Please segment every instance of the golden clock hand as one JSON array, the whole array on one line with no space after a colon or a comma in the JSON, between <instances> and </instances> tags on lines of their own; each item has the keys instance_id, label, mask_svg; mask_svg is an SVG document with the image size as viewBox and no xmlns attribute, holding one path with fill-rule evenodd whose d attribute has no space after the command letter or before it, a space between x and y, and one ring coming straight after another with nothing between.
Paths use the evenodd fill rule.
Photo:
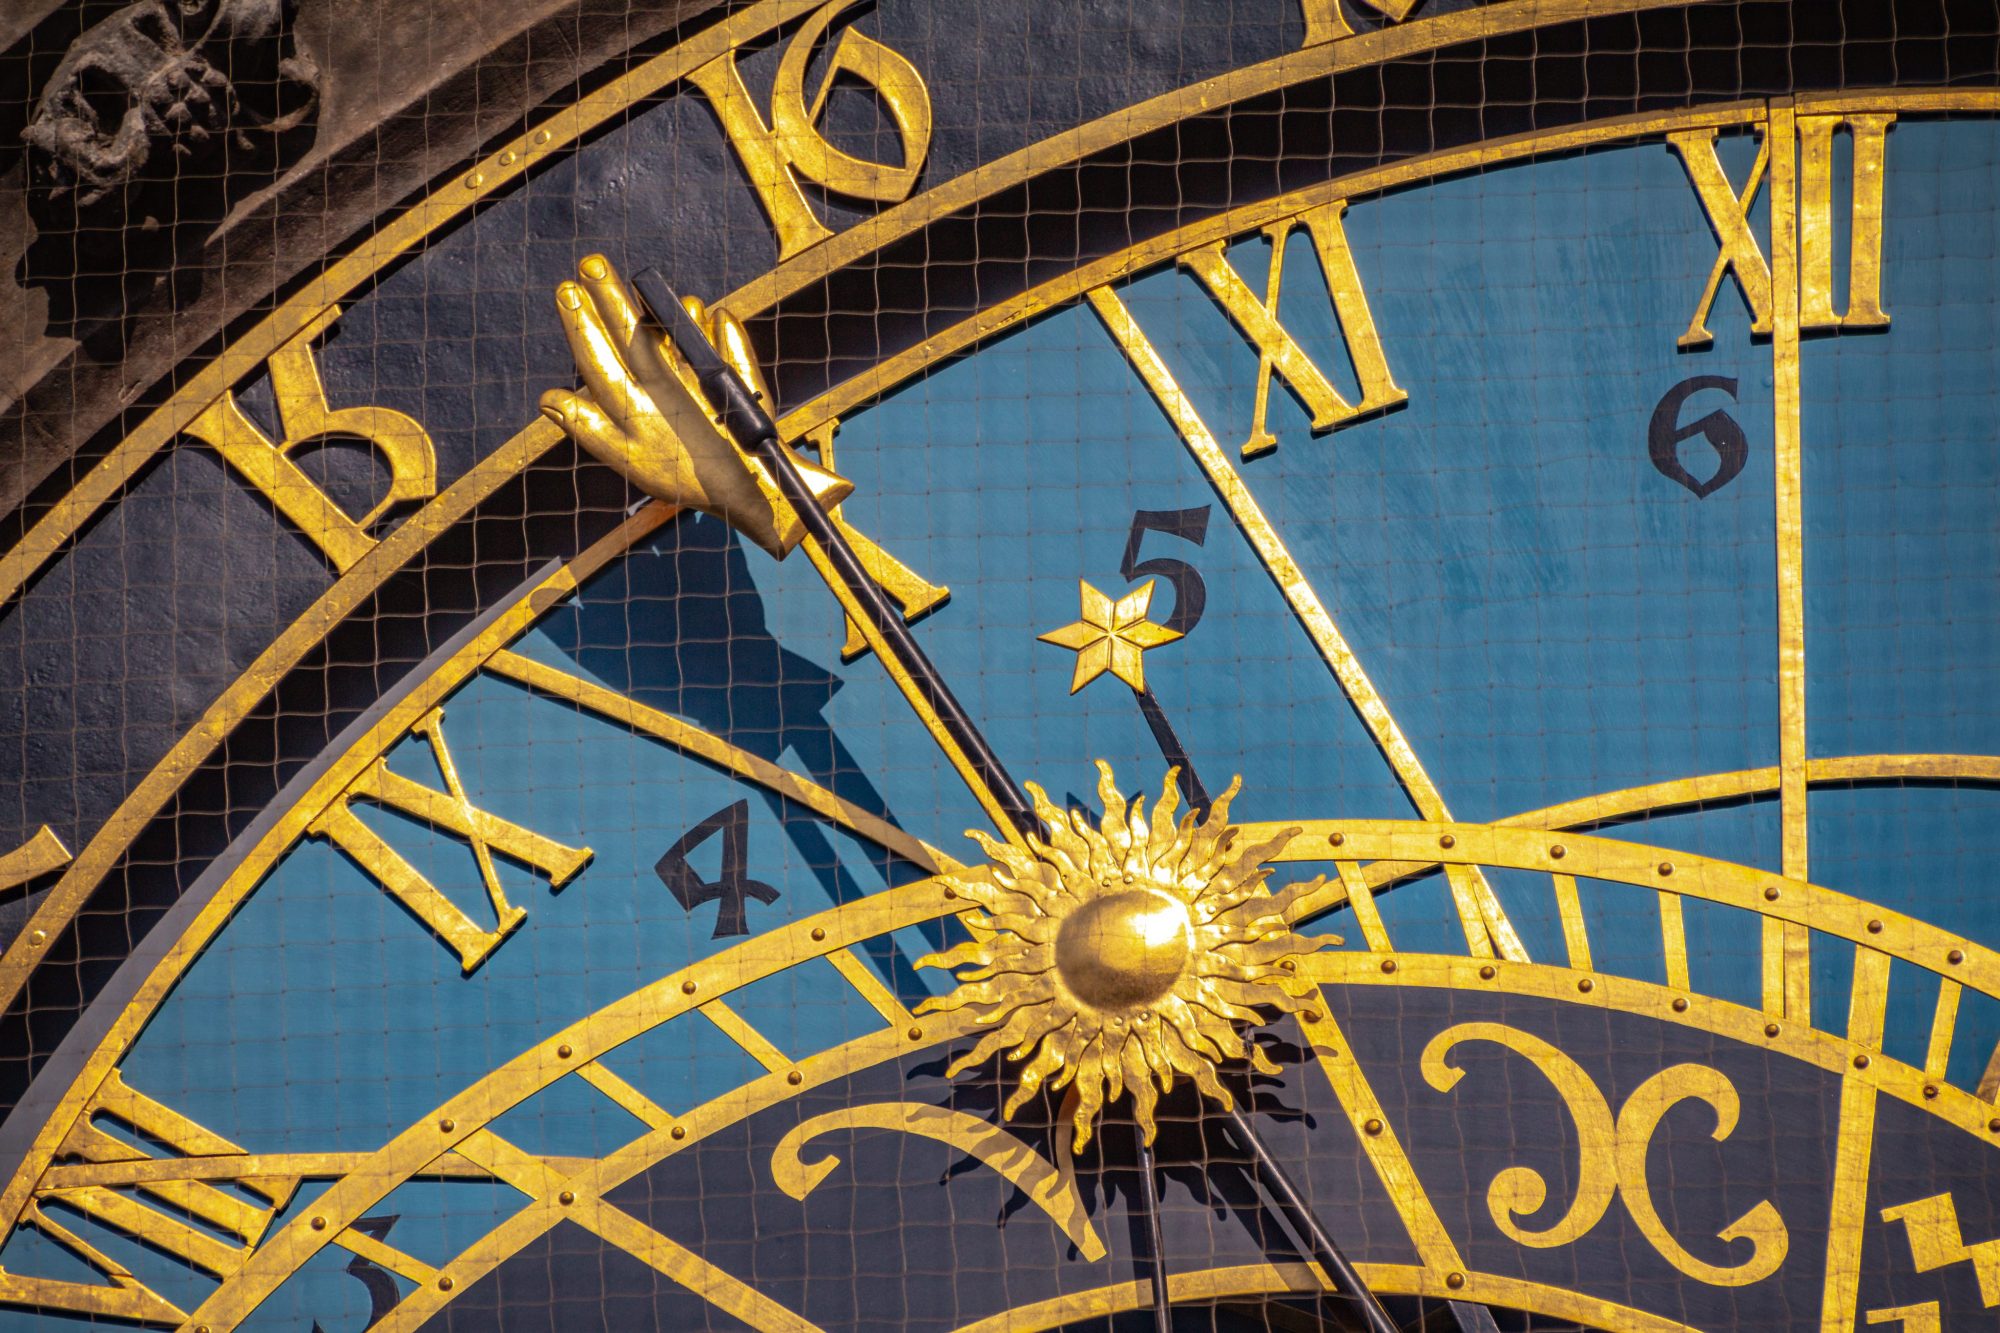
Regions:
<instances>
[{"instance_id":1,"label":"golden clock hand","mask_svg":"<svg viewBox=\"0 0 2000 1333\"><path fill-rule=\"evenodd\" d=\"M580 281L562 283L557 290L557 307L586 392L554 390L542 395L542 412L566 428L583 448L653 497L718 516L779 559L805 535L795 511L779 497L772 482L720 431L656 334L641 328L639 313L607 259L591 254L579 264ZM853 490L851 484L802 460L791 460L808 478L810 492L823 503L836 504Z\"/></svg>"}]
</instances>

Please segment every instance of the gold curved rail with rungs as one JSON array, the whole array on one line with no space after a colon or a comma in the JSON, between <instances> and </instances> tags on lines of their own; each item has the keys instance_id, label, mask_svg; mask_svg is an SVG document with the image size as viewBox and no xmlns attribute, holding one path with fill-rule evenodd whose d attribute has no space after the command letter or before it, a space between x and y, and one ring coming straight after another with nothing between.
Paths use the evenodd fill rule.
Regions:
<instances>
[{"instance_id":1,"label":"gold curved rail with rungs","mask_svg":"<svg viewBox=\"0 0 2000 1333\"><path fill-rule=\"evenodd\" d=\"M722 1001L736 988L884 933L947 915L952 907L935 880L924 880L809 917L659 980L551 1036L454 1097L343 1175L325 1194L266 1243L181 1326L221 1333L239 1324L311 1256L340 1237L393 1190L454 1154L528 1194L532 1202L440 1268L378 1325L386 1333L413 1330L511 1255L562 1220L577 1222L759 1329L805 1330L812 1325L603 1200L606 1193L708 1135L801 1092L963 1035L969 1025L931 1020L909 1028L890 1027L795 1061L681 1115L642 1105L647 1132L601 1159L585 1163L535 1158L493 1135L489 1122L561 1079L576 1076L599 1087L606 1056L664 1022ZM2000 954L1852 896L1737 864L1609 839L1480 825L1365 820L1304 822L1280 861L1442 861L1590 879L1671 897L1688 896L1787 921L1858 944L1850 1031L1836 1035L1686 990L1576 966L1474 957L1351 951L1315 954L1300 970L1320 985L1439 986L1475 993L1520 994L1629 1012L1723 1036L1839 1075L1843 1084L1843 1142L1852 1127L1845 1103L1882 1096L1894 1097L1986 1142L2000 1135L1991 1103L1943 1082L1941 1071L1907 1065L1881 1051L1881 1016L1890 960L1904 961L1991 996L2000 993ZM1469 1274L1446 1237L1446 1263L1428 1253L1421 1269L1380 1272L1382 1290L1480 1298L1571 1317L1585 1299L1601 1327L1650 1331L1655 1317L1578 1297ZM1315 1050L1348 1068L1334 1085L1351 1119L1384 1118L1337 1025L1322 1006L1304 1017ZM1431 1211L1391 1125L1363 1137L1406 1219ZM1850 1181L1836 1183L1835 1239L1859 1230ZM1246 839L1267 835L1277 824L1244 825ZM1074 1297L1080 1317L1101 1294ZM1477 1285L1446 1286L1450 1274Z\"/></svg>"}]
</instances>

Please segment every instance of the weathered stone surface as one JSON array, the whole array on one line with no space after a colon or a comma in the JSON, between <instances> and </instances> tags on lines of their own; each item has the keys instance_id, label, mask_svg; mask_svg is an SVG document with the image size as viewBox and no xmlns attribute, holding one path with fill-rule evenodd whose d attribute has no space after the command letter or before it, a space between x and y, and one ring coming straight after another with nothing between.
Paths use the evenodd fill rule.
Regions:
<instances>
[{"instance_id":1,"label":"weathered stone surface","mask_svg":"<svg viewBox=\"0 0 2000 1333\"><path fill-rule=\"evenodd\" d=\"M293 51L289 33L292 5L285 0L138 0L85 32L58 65L21 137L33 149L32 188L54 201L73 195L78 210L97 210L146 180L200 167L218 151L225 133L248 150L256 133L279 134L306 122L318 104L319 70L312 60Z\"/></svg>"}]
</instances>

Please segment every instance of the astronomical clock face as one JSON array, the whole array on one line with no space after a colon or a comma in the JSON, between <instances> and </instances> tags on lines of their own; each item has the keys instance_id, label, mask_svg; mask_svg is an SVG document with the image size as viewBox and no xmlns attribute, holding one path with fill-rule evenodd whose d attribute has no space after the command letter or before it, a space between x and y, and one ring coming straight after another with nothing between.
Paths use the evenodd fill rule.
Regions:
<instances>
[{"instance_id":1,"label":"astronomical clock face","mask_svg":"<svg viewBox=\"0 0 2000 1333\"><path fill-rule=\"evenodd\" d=\"M1249 0L1002 6L939 0L524 6L498 18L341 1L163 6L28 13L15 27L18 225L4 586L5 953L0 959L0 1328L954 1330L1946 1330L1988 1327L2000 1305L2000 389L2000 14L1990 4L1635 0Z\"/></svg>"}]
</instances>

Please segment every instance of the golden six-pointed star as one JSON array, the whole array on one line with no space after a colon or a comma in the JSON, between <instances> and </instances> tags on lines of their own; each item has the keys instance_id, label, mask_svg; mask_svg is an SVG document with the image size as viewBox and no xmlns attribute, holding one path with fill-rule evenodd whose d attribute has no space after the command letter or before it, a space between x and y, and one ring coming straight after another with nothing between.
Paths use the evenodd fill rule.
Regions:
<instances>
[{"instance_id":1,"label":"golden six-pointed star","mask_svg":"<svg viewBox=\"0 0 2000 1333\"><path fill-rule=\"evenodd\" d=\"M1080 580L1081 620L1040 636L1038 640L1074 650L1078 653L1071 689L1072 695L1107 671L1137 691L1144 691L1143 652L1183 637L1182 633L1147 619L1155 582L1151 580L1115 602L1086 581Z\"/></svg>"}]
</instances>

